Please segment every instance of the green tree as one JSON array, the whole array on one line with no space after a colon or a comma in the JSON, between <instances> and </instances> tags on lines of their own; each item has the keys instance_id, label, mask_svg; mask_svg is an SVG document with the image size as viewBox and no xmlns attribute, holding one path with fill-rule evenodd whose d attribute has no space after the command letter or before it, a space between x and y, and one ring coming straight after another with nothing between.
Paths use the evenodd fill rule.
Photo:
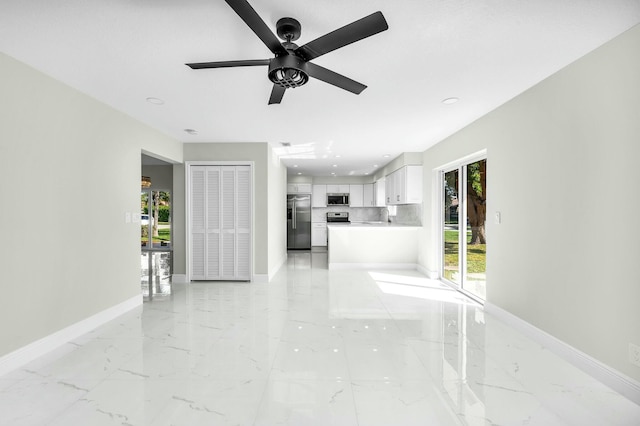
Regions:
<instances>
[{"instance_id":1,"label":"green tree","mask_svg":"<svg viewBox=\"0 0 640 426\"><path fill-rule=\"evenodd\" d=\"M472 233L470 245L482 244L486 244L485 221L486 223L486 159L467 165L467 216Z\"/></svg>"}]
</instances>

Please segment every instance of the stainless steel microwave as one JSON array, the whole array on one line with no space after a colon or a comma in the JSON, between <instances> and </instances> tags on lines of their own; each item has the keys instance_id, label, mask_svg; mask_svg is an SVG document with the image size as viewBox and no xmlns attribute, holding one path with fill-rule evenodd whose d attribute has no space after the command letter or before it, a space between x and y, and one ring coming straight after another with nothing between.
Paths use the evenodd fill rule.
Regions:
<instances>
[{"instance_id":1,"label":"stainless steel microwave","mask_svg":"<svg viewBox=\"0 0 640 426\"><path fill-rule=\"evenodd\" d=\"M341 206L348 206L349 204L349 194L343 193L338 194L334 193L332 194L327 194L327 205L330 206L340 205Z\"/></svg>"}]
</instances>

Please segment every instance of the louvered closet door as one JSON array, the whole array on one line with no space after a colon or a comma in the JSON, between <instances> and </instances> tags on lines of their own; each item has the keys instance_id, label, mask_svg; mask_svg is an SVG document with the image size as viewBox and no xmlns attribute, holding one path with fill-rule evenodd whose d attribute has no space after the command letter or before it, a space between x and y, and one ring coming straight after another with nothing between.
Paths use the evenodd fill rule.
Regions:
<instances>
[{"instance_id":1,"label":"louvered closet door","mask_svg":"<svg viewBox=\"0 0 640 426\"><path fill-rule=\"evenodd\" d=\"M207 184L207 195L206 208L207 224L206 237L207 235L206 251L207 255L206 258L207 262L206 267L206 279L211 280L216 280L222 277L220 241L221 241L221 216L220 212L221 194L221 167L208 167L206 176Z\"/></svg>"},{"instance_id":2,"label":"louvered closet door","mask_svg":"<svg viewBox=\"0 0 640 426\"><path fill-rule=\"evenodd\" d=\"M191 280L251 280L251 166L191 166L190 172L191 186L190 218L191 222Z\"/></svg>"},{"instance_id":3,"label":"louvered closet door","mask_svg":"<svg viewBox=\"0 0 640 426\"><path fill-rule=\"evenodd\" d=\"M191 279L200 280L206 279L206 266L207 262L206 247L206 168L194 166L190 168L190 185L191 191L190 198L190 230L191 272Z\"/></svg>"},{"instance_id":4,"label":"louvered closet door","mask_svg":"<svg viewBox=\"0 0 640 426\"><path fill-rule=\"evenodd\" d=\"M236 275L236 237L235 233L236 211L236 174L235 167L224 167L222 173L222 203L221 207L222 217L222 275L223 279L233 279Z\"/></svg>"}]
</instances>

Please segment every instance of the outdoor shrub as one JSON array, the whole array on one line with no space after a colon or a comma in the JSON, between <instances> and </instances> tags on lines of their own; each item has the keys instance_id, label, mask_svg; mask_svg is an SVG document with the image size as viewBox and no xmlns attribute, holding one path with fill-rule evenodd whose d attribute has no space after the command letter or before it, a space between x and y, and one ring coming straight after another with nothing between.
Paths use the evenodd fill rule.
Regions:
<instances>
[{"instance_id":1,"label":"outdoor shrub","mask_svg":"<svg viewBox=\"0 0 640 426\"><path fill-rule=\"evenodd\" d=\"M161 205L160 207L159 205L158 217L158 221L161 222L169 222L170 214L170 208L169 206Z\"/></svg>"}]
</instances>

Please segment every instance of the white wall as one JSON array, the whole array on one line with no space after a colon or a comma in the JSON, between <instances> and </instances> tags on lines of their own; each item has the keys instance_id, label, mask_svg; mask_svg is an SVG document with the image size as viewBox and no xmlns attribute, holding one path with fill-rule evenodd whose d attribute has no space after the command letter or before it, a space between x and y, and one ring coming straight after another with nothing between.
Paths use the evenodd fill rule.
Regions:
<instances>
[{"instance_id":1,"label":"white wall","mask_svg":"<svg viewBox=\"0 0 640 426\"><path fill-rule=\"evenodd\" d=\"M487 300L636 380L640 380L640 369L628 361L628 342L640 345L640 277L638 269L640 254L639 211L640 149L640 27L639 25L532 88L424 153L425 224L434 223L436 174L431 171L444 164L483 149L488 152L487 190L489 218L496 211L502 212L502 225L487 224ZM423 229L421 264L429 270L437 270L436 236L432 226Z\"/></svg>"},{"instance_id":2,"label":"white wall","mask_svg":"<svg viewBox=\"0 0 640 426\"><path fill-rule=\"evenodd\" d=\"M269 145L268 147L268 156L270 160L268 164L268 226L267 230L268 246L267 250L268 260L268 273L271 278L286 260L287 252L286 206L287 184L287 168L281 163L279 158Z\"/></svg>"},{"instance_id":3,"label":"white wall","mask_svg":"<svg viewBox=\"0 0 640 426\"><path fill-rule=\"evenodd\" d=\"M0 357L109 308L140 295L140 262L139 223L125 223L125 212L140 212L140 173L141 149L178 161L182 160L181 144L117 111L0 53L0 272Z\"/></svg>"}]
</instances>

